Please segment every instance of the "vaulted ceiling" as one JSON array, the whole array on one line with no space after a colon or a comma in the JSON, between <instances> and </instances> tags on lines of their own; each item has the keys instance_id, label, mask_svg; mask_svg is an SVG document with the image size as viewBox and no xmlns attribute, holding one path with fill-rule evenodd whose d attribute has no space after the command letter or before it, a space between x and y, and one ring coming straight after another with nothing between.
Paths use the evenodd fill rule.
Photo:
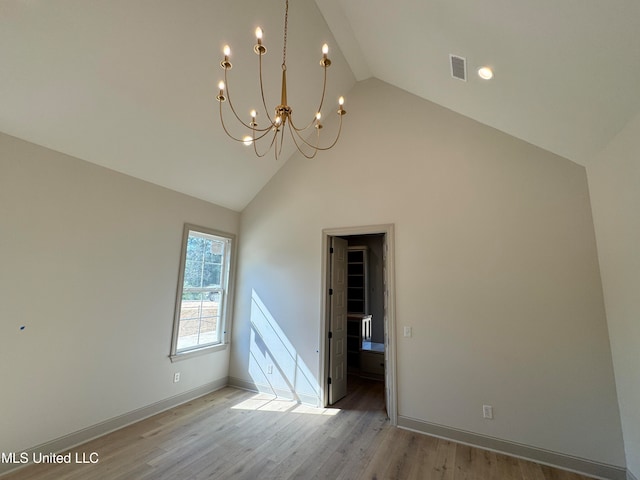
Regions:
<instances>
[{"instance_id":1,"label":"vaulted ceiling","mask_svg":"<svg viewBox=\"0 0 640 480\"><path fill-rule=\"evenodd\" d=\"M267 98L275 106L279 99L284 1L148 0L3 0L0 4L0 131L181 192L241 211L294 151L291 142L286 142L281 158L255 158L251 149L226 139L218 119L217 84L224 74L219 64L224 43L231 45L233 68L229 73L236 108L242 113L261 103L257 87L257 58L253 51L255 26L261 25L265 33ZM374 77L579 163L587 164L640 109L640 2L636 0L530 0L518 2L499 0L290 0L287 54L290 105L298 112L315 111L321 90L320 45L329 43L331 62L327 100L332 110L338 95L347 94L358 80ZM467 58L468 81L451 78L449 54ZM488 82L474 73L483 64L492 67L496 75Z\"/></svg>"}]
</instances>

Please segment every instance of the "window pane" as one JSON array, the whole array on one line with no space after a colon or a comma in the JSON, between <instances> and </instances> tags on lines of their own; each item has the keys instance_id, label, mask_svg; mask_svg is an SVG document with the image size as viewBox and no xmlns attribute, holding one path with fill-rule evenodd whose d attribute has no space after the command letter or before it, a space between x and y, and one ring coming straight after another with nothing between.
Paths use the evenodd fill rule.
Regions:
<instances>
[{"instance_id":1,"label":"window pane","mask_svg":"<svg viewBox=\"0 0 640 480\"><path fill-rule=\"evenodd\" d=\"M183 292L180 314L177 346L177 350L181 350L219 342L219 320L221 292L207 291L209 292L188 292Z\"/></svg>"},{"instance_id":2,"label":"window pane","mask_svg":"<svg viewBox=\"0 0 640 480\"><path fill-rule=\"evenodd\" d=\"M221 286L225 249L225 241L212 238L207 238L190 230L187 245L184 278L184 288L195 287L202 287Z\"/></svg>"},{"instance_id":3,"label":"window pane","mask_svg":"<svg viewBox=\"0 0 640 480\"><path fill-rule=\"evenodd\" d=\"M203 287L220 286L221 278L221 265L212 263L204 263L203 268L202 285Z\"/></svg>"}]
</instances>

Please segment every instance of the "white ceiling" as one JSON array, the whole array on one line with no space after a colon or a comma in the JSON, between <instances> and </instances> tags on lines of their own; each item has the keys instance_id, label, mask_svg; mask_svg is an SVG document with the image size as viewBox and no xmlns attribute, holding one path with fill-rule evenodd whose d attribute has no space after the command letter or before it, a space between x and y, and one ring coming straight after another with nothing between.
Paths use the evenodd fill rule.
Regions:
<instances>
[{"instance_id":1,"label":"white ceiling","mask_svg":"<svg viewBox=\"0 0 640 480\"><path fill-rule=\"evenodd\" d=\"M267 101L275 105L279 99L284 0L235 0L1 0L0 5L0 131L121 172L240 211L292 154L291 141L286 142L282 158L255 158L250 149L226 139L218 120L217 83L222 78L221 49L226 42L232 47L231 87L237 109L242 113L261 103L257 91L257 58L252 50L256 25L265 30ZM329 111L338 95L348 92L355 82L372 76L584 165L640 110L640 0L396 0L291 0L287 52L289 103L295 112L313 112L319 99L322 72L318 64L322 42L330 44ZM449 53L467 57L469 80L465 83L450 77ZM494 67L495 79L484 82L474 74L480 64Z\"/></svg>"}]
</instances>

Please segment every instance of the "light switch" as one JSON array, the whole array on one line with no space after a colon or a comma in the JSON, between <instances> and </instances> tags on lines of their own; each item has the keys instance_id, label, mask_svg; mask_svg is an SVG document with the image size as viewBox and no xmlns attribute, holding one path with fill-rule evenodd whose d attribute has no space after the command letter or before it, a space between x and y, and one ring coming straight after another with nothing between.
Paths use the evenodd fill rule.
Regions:
<instances>
[{"instance_id":1,"label":"light switch","mask_svg":"<svg viewBox=\"0 0 640 480\"><path fill-rule=\"evenodd\" d=\"M404 329L404 337L412 337L412 327L408 326L405 326Z\"/></svg>"}]
</instances>

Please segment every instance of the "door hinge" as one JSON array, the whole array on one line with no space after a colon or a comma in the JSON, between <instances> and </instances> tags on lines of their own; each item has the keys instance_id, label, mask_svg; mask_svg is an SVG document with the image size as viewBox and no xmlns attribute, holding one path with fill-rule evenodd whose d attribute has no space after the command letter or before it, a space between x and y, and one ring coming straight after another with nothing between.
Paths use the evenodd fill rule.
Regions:
<instances>
[{"instance_id":1,"label":"door hinge","mask_svg":"<svg viewBox=\"0 0 640 480\"><path fill-rule=\"evenodd\" d=\"M331 339L332 339L332 333L330 330L328 333L328 338Z\"/></svg>"},{"instance_id":2,"label":"door hinge","mask_svg":"<svg viewBox=\"0 0 640 480\"><path fill-rule=\"evenodd\" d=\"M331 377L328 377L328 384L330 385L332 384L332 380Z\"/></svg>"},{"instance_id":3,"label":"door hinge","mask_svg":"<svg viewBox=\"0 0 640 480\"><path fill-rule=\"evenodd\" d=\"M334 248L332 247L330 247L329 253L332 254L334 253Z\"/></svg>"},{"instance_id":4,"label":"door hinge","mask_svg":"<svg viewBox=\"0 0 640 480\"><path fill-rule=\"evenodd\" d=\"M331 287L329 290L329 295L333 295L333 290Z\"/></svg>"}]
</instances>

